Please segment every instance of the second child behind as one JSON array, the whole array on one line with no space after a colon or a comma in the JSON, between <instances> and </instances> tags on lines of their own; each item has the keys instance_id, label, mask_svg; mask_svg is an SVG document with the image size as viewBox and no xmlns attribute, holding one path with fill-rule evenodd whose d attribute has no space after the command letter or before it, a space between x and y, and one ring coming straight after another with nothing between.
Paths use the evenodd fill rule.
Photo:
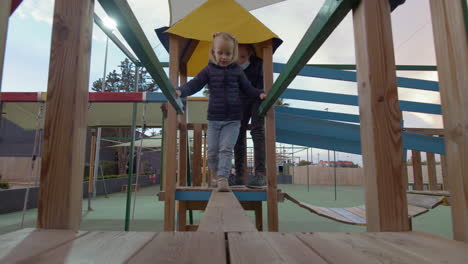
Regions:
<instances>
[{"instance_id":1,"label":"second child behind","mask_svg":"<svg viewBox=\"0 0 468 264\"><path fill-rule=\"evenodd\" d=\"M212 182L210 182L211 186L217 185L219 191L229 191L228 179L232 161L232 154L234 146L238 137L240 125L240 121L242 117L242 103L239 95L241 91L251 97L258 97L263 100L266 96L262 91L253 87L248 80L240 66L236 63L238 55L238 43L234 36L228 33L222 32L218 32L213 35L213 40L210 52L210 63L190 81L176 90L177 95L181 97L189 96L199 91L206 85L208 85L209 95L209 101L207 117L208 121L208 140L207 159ZM217 181L213 182L215 176Z\"/></svg>"}]
</instances>

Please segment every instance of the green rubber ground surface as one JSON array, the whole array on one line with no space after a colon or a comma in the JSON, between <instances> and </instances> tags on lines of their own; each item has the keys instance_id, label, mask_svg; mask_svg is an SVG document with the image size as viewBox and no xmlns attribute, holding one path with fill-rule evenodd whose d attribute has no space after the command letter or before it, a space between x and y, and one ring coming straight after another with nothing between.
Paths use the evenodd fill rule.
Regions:
<instances>
[{"instance_id":1,"label":"green rubber ground surface","mask_svg":"<svg viewBox=\"0 0 468 264\"><path fill-rule=\"evenodd\" d=\"M342 224L313 214L286 200L285 202L279 204L279 211L280 231L287 232L365 232L365 227ZM327 207L348 207L364 204L364 191L363 187L337 186L337 201L334 200L334 186L310 186L309 193L306 185L280 185L279 188L299 200L310 204ZM87 212L87 200L83 200L83 217L81 230L124 231L125 199L126 197L124 193L111 194L108 198L101 196L92 201L93 211ZM138 193L135 215L135 219L130 226L130 231L163 231L163 221L164 203L158 201L156 194L159 190L159 185L141 189ZM451 217L450 206L440 206L427 213L413 219L413 229L451 238ZM22 212L0 215L0 234L14 231L20 228ZM35 227L37 209L27 210L24 227ZM201 212L194 212L194 218L195 224L199 222ZM264 202L264 226L267 227L266 214L266 205ZM249 212L252 218L254 214Z\"/></svg>"}]
</instances>

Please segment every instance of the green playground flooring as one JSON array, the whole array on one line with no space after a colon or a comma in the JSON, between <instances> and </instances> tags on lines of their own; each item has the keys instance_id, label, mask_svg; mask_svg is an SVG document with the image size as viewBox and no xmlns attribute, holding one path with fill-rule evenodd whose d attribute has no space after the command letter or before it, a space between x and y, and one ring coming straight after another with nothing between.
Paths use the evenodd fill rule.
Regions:
<instances>
[{"instance_id":1,"label":"green playground flooring","mask_svg":"<svg viewBox=\"0 0 468 264\"><path fill-rule=\"evenodd\" d=\"M279 203L279 211L280 231L285 232L364 232L366 227L347 225L324 218L311 213L286 200L284 203ZM337 186L337 201L334 200L334 186L310 186L309 192L306 185L279 185L280 189L297 199L310 204L327 207L348 207L364 204L364 188L357 186ZM113 193L107 198L100 196L92 200L93 211L87 211L87 200L83 200L83 217L81 230L104 231L124 231L125 201L126 197L125 193ZM164 208L164 203L157 200L156 194L159 190L159 185L140 189L138 193L136 204L134 221L131 221L130 231L148 231L157 232L163 230ZM423 231L452 239L452 228L450 206L440 206L427 213L413 219L413 230ZM20 226L22 214L21 212L0 215L0 234L11 232L21 228ZM37 209L32 209L27 211L25 216L24 227L35 227ZM195 225L199 222L202 212L194 211L193 216ZM267 212L266 203L264 203L264 227L267 227ZM253 212L249 212L253 220Z\"/></svg>"}]
</instances>

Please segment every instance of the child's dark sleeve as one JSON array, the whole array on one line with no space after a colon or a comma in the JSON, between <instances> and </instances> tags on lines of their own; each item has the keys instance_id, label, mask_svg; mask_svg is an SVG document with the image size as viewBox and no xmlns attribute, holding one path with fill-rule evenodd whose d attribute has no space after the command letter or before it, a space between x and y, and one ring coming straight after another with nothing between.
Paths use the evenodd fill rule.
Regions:
<instances>
[{"instance_id":1,"label":"child's dark sleeve","mask_svg":"<svg viewBox=\"0 0 468 264\"><path fill-rule=\"evenodd\" d=\"M206 66L202 71L197 74L194 78L187 83L176 89L180 91L181 91L181 97L186 97L194 94L201 90L208 82L209 77L208 76L208 69Z\"/></svg>"},{"instance_id":2,"label":"child's dark sleeve","mask_svg":"<svg viewBox=\"0 0 468 264\"><path fill-rule=\"evenodd\" d=\"M250 82L243 71L242 70L239 79L240 89L247 95L251 97L258 97L264 91L255 88Z\"/></svg>"}]
</instances>

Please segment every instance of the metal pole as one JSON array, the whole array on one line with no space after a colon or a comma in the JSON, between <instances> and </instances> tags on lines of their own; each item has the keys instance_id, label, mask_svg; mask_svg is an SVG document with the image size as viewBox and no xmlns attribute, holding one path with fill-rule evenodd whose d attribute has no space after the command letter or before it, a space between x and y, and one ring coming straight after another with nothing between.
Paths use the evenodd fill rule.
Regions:
<instances>
[{"instance_id":1,"label":"metal pole","mask_svg":"<svg viewBox=\"0 0 468 264\"><path fill-rule=\"evenodd\" d=\"M101 135L101 131L102 129L100 127L98 128L97 129L96 147L95 154L94 170L93 185L93 198L97 197L96 196L96 184L98 177L98 172L100 161L100 149Z\"/></svg>"},{"instance_id":2,"label":"metal pole","mask_svg":"<svg viewBox=\"0 0 468 264\"><path fill-rule=\"evenodd\" d=\"M143 103L142 116L142 121L141 128L142 130L140 136L140 146L138 149L137 155L136 174L135 191L133 204L132 217L132 221L134 220L135 210L136 207L137 191L139 180L140 172L140 168L141 150L142 152L144 134L146 127L145 115L146 111L146 103ZM138 92L139 76L139 67L136 67L135 72L135 91Z\"/></svg>"},{"instance_id":3,"label":"metal pole","mask_svg":"<svg viewBox=\"0 0 468 264\"><path fill-rule=\"evenodd\" d=\"M337 192L336 177L336 152L334 149L334 196L336 202L337 199Z\"/></svg>"},{"instance_id":4,"label":"metal pole","mask_svg":"<svg viewBox=\"0 0 468 264\"><path fill-rule=\"evenodd\" d=\"M108 47L109 37L107 37L106 41L105 58L104 63L104 67L102 83L101 92L105 92L106 82L106 71L107 63Z\"/></svg>"},{"instance_id":5,"label":"metal pole","mask_svg":"<svg viewBox=\"0 0 468 264\"><path fill-rule=\"evenodd\" d=\"M130 156L128 176L127 187L126 211L125 216L125 231L129 231L131 201L132 183L133 168L134 150L135 132L136 128L136 124L137 104L133 102L132 117L132 124L131 128L132 138L130 148Z\"/></svg>"},{"instance_id":6,"label":"metal pole","mask_svg":"<svg viewBox=\"0 0 468 264\"><path fill-rule=\"evenodd\" d=\"M294 183L295 174L294 167L294 145L292 145L292 177Z\"/></svg>"}]
</instances>

